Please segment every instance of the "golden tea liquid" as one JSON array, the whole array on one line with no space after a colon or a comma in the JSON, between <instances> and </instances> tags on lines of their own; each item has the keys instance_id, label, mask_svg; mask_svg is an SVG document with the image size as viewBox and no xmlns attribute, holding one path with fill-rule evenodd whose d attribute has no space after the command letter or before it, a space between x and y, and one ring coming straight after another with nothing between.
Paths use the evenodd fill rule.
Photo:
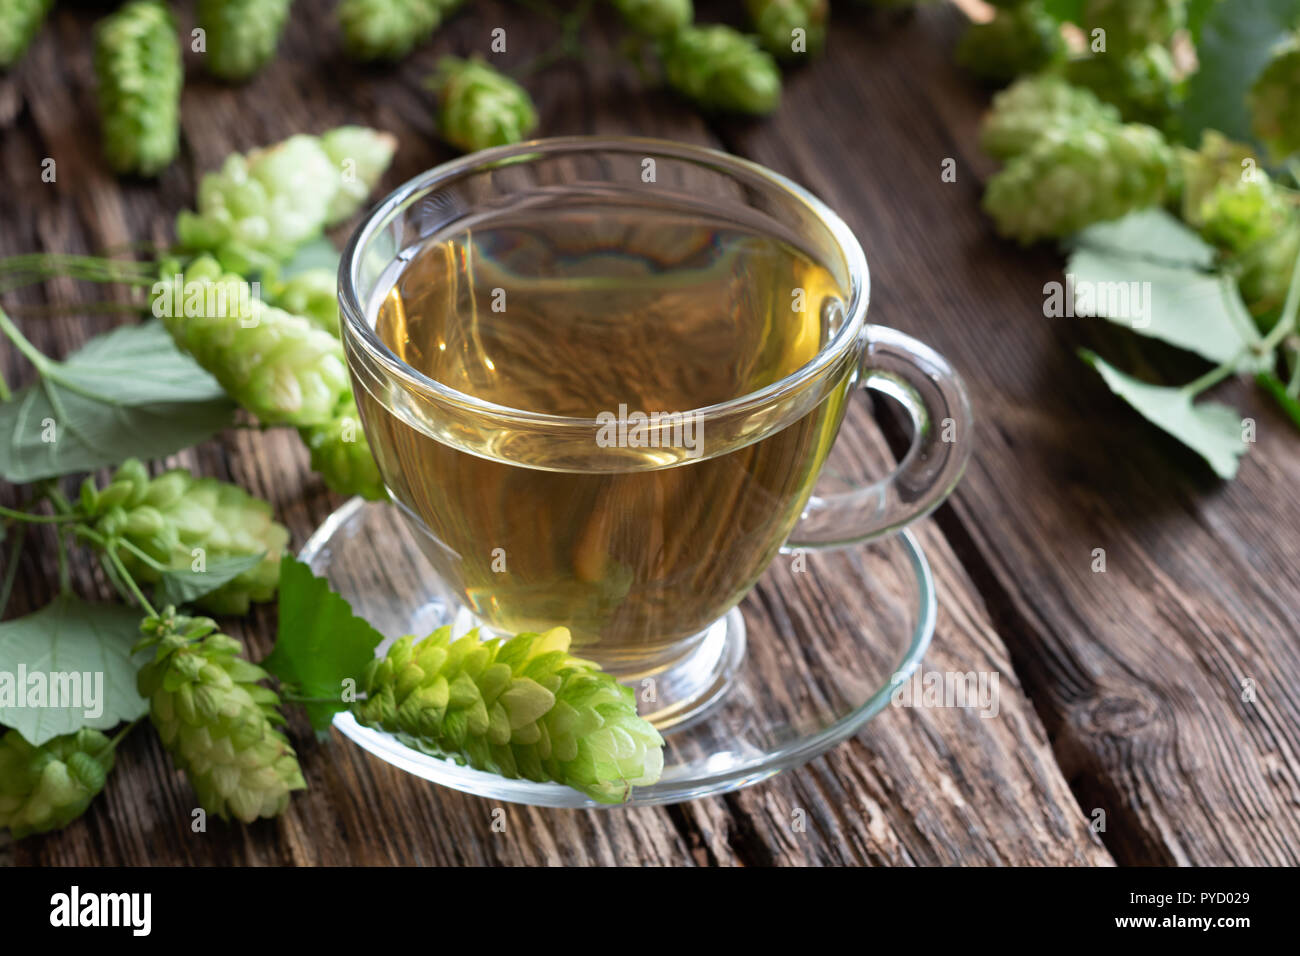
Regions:
<instances>
[{"instance_id":1,"label":"golden tea liquid","mask_svg":"<svg viewBox=\"0 0 1300 956\"><path fill-rule=\"evenodd\" d=\"M403 259L375 320L380 339L407 364L453 389L508 408L587 419L627 412L684 413L749 394L793 373L814 358L842 320L844 294L824 267L775 238L688 213L608 205L498 216L470 231L429 243ZM851 371L845 370L819 403L784 427L737 440L711 435L707 417L679 437L699 444L693 456L625 443L613 468L609 449L594 440L568 448L558 464L546 436L500 435L500 441L467 451L453 430L403 420L358 386L367 436L397 502L427 525L429 538L421 542L438 572L479 616L508 633L567 625L582 653L623 675L651 670L679 654L682 643L736 604L770 562L799 517L839 426ZM510 462L494 456L491 448L509 446Z\"/></svg>"}]
</instances>

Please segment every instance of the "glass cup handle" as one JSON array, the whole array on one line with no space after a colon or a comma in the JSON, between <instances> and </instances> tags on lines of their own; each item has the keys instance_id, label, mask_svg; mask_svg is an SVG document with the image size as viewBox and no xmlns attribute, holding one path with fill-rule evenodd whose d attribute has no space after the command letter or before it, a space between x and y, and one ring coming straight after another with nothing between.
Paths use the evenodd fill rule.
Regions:
<instances>
[{"instance_id":1,"label":"glass cup handle","mask_svg":"<svg viewBox=\"0 0 1300 956\"><path fill-rule=\"evenodd\" d=\"M823 497L813 495L785 546L786 551L847 546L896 531L934 510L954 489L969 459L973 435L973 417L969 397L960 376L940 354L912 337L883 326L867 325L862 332L868 341L859 365L858 384L893 397L907 409L913 424L913 439L906 455L893 473L872 484Z\"/></svg>"}]
</instances>

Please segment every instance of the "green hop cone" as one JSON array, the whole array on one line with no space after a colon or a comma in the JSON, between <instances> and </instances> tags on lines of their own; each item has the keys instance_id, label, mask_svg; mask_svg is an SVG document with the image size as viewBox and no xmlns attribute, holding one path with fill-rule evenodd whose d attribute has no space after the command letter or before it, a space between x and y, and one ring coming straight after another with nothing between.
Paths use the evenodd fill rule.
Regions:
<instances>
[{"instance_id":1,"label":"green hop cone","mask_svg":"<svg viewBox=\"0 0 1300 956\"><path fill-rule=\"evenodd\" d=\"M692 0L613 0L613 4L629 27L638 33L654 38L669 36L691 23L694 15Z\"/></svg>"},{"instance_id":2,"label":"green hop cone","mask_svg":"<svg viewBox=\"0 0 1300 956\"><path fill-rule=\"evenodd\" d=\"M290 313L303 317L319 328L337 337L339 333L339 311L337 293L337 271L329 268L311 268L298 273L287 279L274 282L271 286L269 303Z\"/></svg>"},{"instance_id":3,"label":"green hop cone","mask_svg":"<svg viewBox=\"0 0 1300 956\"><path fill-rule=\"evenodd\" d=\"M138 672L138 690L150 703L150 718L175 763L185 772L203 808L225 819L234 817L245 822L277 816L287 805L290 793L306 786L294 751L277 726L283 723L276 692L259 684L268 674L240 656L240 643L219 632L211 619L180 616L170 607L161 614L144 619L139 649L155 648L155 656Z\"/></svg>"},{"instance_id":4,"label":"green hop cone","mask_svg":"<svg viewBox=\"0 0 1300 956\"><path fill-rule=\"evenodd\" d=\"M8 730L0 740L0 829L8 828L16 839L62 828L81 816L103 787L114 762L114 744L100 731L85 728L77 732L53 738L38 748L29 743L15 729Z\"/></svg>"},{"instance_id":5,"label":"green hop cone","mask_svg":"<svg viewBox=\"0 0 1300 956\"><path fill-rule=\"evenodd\" d=\"M179 570L194 570L198 548L206 565L225 558L263 555L262 560L195 602L213 613L244 614L251 602L271 601L278 586L280 558L289 540L288 530L273 520L271 506L235 485L212 478L197 478L184 469L173 469L151 479L142 463L132 458L120 466L103 489L96 489L90 478L82 485L80 507L91 529L106 538L134 579L145 584L159 580L160 572L130 549L115 544L125 541L163 567Z\"/></svg>"},{"instance_id":6,"label":"green hop cone","mask_svg":"<svg viewBox=\"0 0 1300 956\"><path fill-rule=\"evenodd\" d=\"M436 71L425 83L439 99L437 119L440 135L449 143L467 152L518 142L526 138L537 126L537 115L531 99L525 89L477 57L468 60L444 56L439 62Z\"/></svg>"},{"instance_id":7,"label":"green hop cone","mask_svg":"<svg viewBox=\"0 0 1300 956\"><path fill-rule=\"evenodd\" d=\"M1104 30L1106 54L1119 54L1141 50L1151 44L1165 44L1185 21L1185 0L1084 0L1080 26L1091 39L1094 30Z\"/></svg>"},{"instance_id":8,"label":"green hop cone","mask_svg":"<svg viewBox=\"0 0 1300 956\"><path fill-rule=\"evenodd\" d=\"M1117 107L1125 121L1145 123L1168 133L1172 131L1178 107L1184 93L1184 84L1178 77L1171 55L1164 46L1153 44L1137 52L1127 54L1111 53L1099 54L1072 60L1065 65L1065 76L1070 83L1089 89L1100 99Z\"/></svg>"},{"instance_id":9,"label":"green hop cone","mask_svg":"<svg viewBox=\"0 0 1300 956\"><path fill-rule=\"evenodd\" d=\"M1040 4L1031 2L1016 8L997 11L992 20L969 25L959 42L956 51L957 62L982 79L996 83L1006 83L1023 74L1035 72L1064 57L1065 45L1056 20L1044 11Z\"/></svg>"},{"instance_id":10,"label":"green hop cone","mask_svg":"<svg viewBox=\"0 0 1300 956\"><path fill-rule=\"evenodd\" d=\"M249 78L266 64L275 53L292 0L199 0L197 11L198 24L206 33L205 65L212 74L225 80L243 80Z\"/></svg>"},{"instance_id":11,"label":"green hop cone","mask_svg":"<svg viewBox=\"0 0 1300 956\"><path fill-rule=\"evenodd\" d=\"M364 724L392 732L410 746L510 778L557 782L575 788L602 804L626 801L633 787L656 782L663 768L662 739L654 727L637 715L633 693L591 662L569 655L570 633L564 628L481 642L474 631L453 642L446 626L417 644L409 635L394 643L385 657L374 659L364 678L365 699L354 705L354 715Z\"/></svg>"},{"instance_id":12,"label":"green hop cone","mask_svg":"<svg viewBox=\"0 0 1300 956\"><path fill-rule=\"evenodd\" d=\"M1248 101L1254 135L1268 148L1272 161L1279 164L1300 149L1300 44L1293 40L1277 51L1255 81L1248 94Z\"/></svg>"},{"instance_id":13,"label":"green hop cone","mask_svg":"<svg viewBox=\"0 0 1300 956\"><path fill-rule=\"evenodd\" d=\"M166 7L153 0L132 0L102 21L96 28L94 62L105 157L116 172L154 176L173 161L179 146L179 108L183 71L175 21Z\"/></svg>"},{"instance_id":14,"label":"green hop cone","mask_svg":"<svg viewBox=\"0 0 1300 956\"><path fill-rule=\"evenodd\" d=\"M227 269L245 276L255 271L273 271L304 243L321 235L325 228L349 216L379 180L397 144L391 135L359 127L344 127L320 137L299 134L264 149L229 156L219 170L203 175L198 191L197 211L181 211L175 227L181 247L192 252L212 252Z\"/></svg>"},{"instance_id":15,"label":"green hop cone","mask_svg":"<svg viewBox=\"0 0 1300 956\"><path fill-rule=\"evenodd\" d=\"M1174 153L1158 130L1139 124L1093 127L1071 126L1048 130L1030 150L1015 157L988 182L982 206L994 220L999 233L1026 244L1043 238L1067 236L1094 222L1109 220L1163 201L1174 167Z\"/></svg>"},{"instance_id":16,"label":"green hop cone","mask_svg":"<svg viewBox=\"0 0 1300 956\"><path fill-rule=\"evenodd\" d=\"M364 61L400 59L430 37L442 20L460 5L461 0L341 0L337 14L342 32L345 50L352 58Z\"/></svg>"},{"instance_id":17,"label":"green hop cone","mask_svg":"<svg viewBox=\"0 0 1300 956\"><path fill-rule=\"evenodd\" d=\"M1111 126L1120 123L1119 111L1113 106L1102 102L1090 91L1071 85L1056 74L1047 73L1022 78L994 96L991 109L984 121L981 131L981 145L990 155L1005 160L1029 150L1046 131L1073 125L1085 127Z\"/></svg>"},{"instance_id":18,"label":"green hop cone","mask_svg":"<svg viewBox=\"0 0 1300 956\"><path fill-rule=\"evenodd\" d=\"M362 427L356 403L350 395L333 419L324 424L300 429L300 435L310 452L312 469L320 474L327 486L341 495L359 495L370 500L386 500L387 494Z\"/></svg>"},{"instance_id":19,"label":"green hop cone","mask_svg":"<svg viewBox=\"0 0 1300 956\"><path fill-rule=\"evenodd\" d=\"M747 0L748 13L764 49L780 59L794 59L820 53L825 44L829 11L829 0Z\"/></svg>"},{"instance_id":20,"label":"green hop cone","mask_svg":"<svg viewBox=\"0 0 1300 956\"><path fill-rule=\"evenodd\" d=\"M182 293L165 306L155 298L154 310L170 332L175 342L218 380L233 399L268 425L286 424L300 427L328 423L350 389L341 342L308 320L260 301L240 276L224 272L213 257L202 256L192 262L183 277Z\"/></svg>"},{"instance_id":21,"label":"green hop cone","mask_svg":"<svg viewBox=\"0 0 1300 956\"><path fill-rule=\"evenodd\" d=\"M45 20L53 0L9 0L0 16L0 69L8 69L20 59Z\"/></svg>"},{"instance_id":22,"label":"green hop cone","mask_svg":"<svg viewBox=\"0 0 1300 956\"><path fill-rule=\"evenodd\" d=\"M1228 139L1216 130L1205 130L1197 150L1180 149L1178 154L1182 184L1181 205L1181 217L1190 225L1199 230L1202 226L1201 206L1210 194L1223 185L1232 186L1262 175L1267 181L1251 146Z\"/></svg>"},{"instance_id":23,"label":"green hop cone","mask_svg":"<svg viewBox=\"0 0 1300 956\"><path fill-rule=\"evenodd\" d=\"M779 106L781 89L780 71L774 59L757 45L754 39L723 25L689 27L666 39L659 46L668 86L707 110L767 115Z\"/></svg>"}]
</instances>

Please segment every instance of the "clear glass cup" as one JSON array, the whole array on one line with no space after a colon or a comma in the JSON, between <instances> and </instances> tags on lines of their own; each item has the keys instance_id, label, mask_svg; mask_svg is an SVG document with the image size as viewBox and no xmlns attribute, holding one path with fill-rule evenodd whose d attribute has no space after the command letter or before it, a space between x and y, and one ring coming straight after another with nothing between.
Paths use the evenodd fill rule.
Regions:
<instances>
[{"instance_id":1,"label":"clear glass cup","mask_svg":"<svg viewBox=\"0 0 1300 956\"><path fill-rule=\"evenodd\" d=\"M961 379L941 356L910 336L865 322L870 281L862 249L841 219L801 187L760 166L717 151L662 140L568 136L474 153L418 176L381 201L352 236L339 269L342 334L363 423L391 496L432 565L442 599L491 633L565 625L574 630L578 650L625 681L651 690L639 696L644 714L663 728L694 719L722 696L744 653L744 626L734 608L781 549L839 548L900 530L936 507L956 485L970 452L971 410ZM820 302L820 348L797 370L752 392L647 426L642 435L657 452L611 442L607 416L573 417L495 404L434 380L401 360L375 330L380 308L409 261L429 243L508 218L517 223L600 208L645 210L647 220L666 211L734 223L792 246L827 272L839 293ZM893 473L869 484L818 497L812 491L854 385L870 388L901 402L915 424L911 448ZM577 553L569 564L538 556L538 518L557 532L604 521L601 502L613 502L621 526L644 536L622 546L616 571L590 571L590 557ZM484 507L486 488L516 488L511 507ZM505 557L500 577L487 571L497 554ZM393 442L393 422L407 438ZM683 420L695 428L683 443Z\"/></svg>"}]
</instances>

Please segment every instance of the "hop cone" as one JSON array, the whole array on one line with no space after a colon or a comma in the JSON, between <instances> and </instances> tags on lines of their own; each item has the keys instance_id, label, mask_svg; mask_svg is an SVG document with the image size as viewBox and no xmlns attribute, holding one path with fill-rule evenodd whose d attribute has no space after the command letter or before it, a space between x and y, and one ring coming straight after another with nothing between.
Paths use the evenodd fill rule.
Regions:
<instances>
[{"instance_id":1,"label":"hop cone","mask_svg":"<svg viewBox=\"0 0 1300 956\"><path fill-rule=\"evenodd\" d=\"M1165 44L1184 21L1184 0L1085 0L1080 25L1090 37L1094 29L1105 30L1105 51L1109 54L1139 51L1151 44Z\"/></svg>"},{"instance_id":2,"label":"hop cone","mask_svg":"<svg viewBox=\"0 0 1300 956\"><path fill-rule=\"evenodd\" d=\"M1022 78L994 96L990 113L985 118L981 133L981 144L989 154L1004 160L1029 150L1046 131L1073 125L1084 127L1110 126L1119 123L1119 111L1113 106L1103 103L1090 91L1071 85L1055 74L1040 74Z\"/></svg>"},{"instance_id":3,"label":"hop cone","mask_svg":"<svg viewBox=\"0 0 1300 956\"><path fill-rule=\"evenodd\" d=\"M828 0L747 0L748 11L763 48L778 58L789 59L819 53L825 45L829 7ZM803 30L804 46L802 50L795 51L794 30Z\"/></svg>"},{"instance_id":4,"label":"hop cone","mask_svg":"<svg viewBox=\"0 0 1300 956\"><path fill-rule=\"evenodd\" d=\"M654 38L666 37L689 25L692 21L694 13L692 0L612 0L615 6L629 27L641 34Z\"/></svg>"},{"instance_id":5,"label":"hop cone","mask_svg":"<svg viewBox=\"0 0 1300 956\"><path fill-rule=\"evenodd\" d=\"M386 500L387 494L362 428L356 403L350 395L332 420L324 424L301 429L300 434L311 454L311 466L332 490L343 495L359 495L370 500Z\"/></svg>"},{"instance_id":6,"label":"hop cone","mask_svg":"<svg viewBox=\"0 0 1300 956\"><path fill-rule=\"evenodd\" d=\"M283 724L277 693L257 683L268 676L264 670L240 657L240 643L218 631L214 620L181 616L168 607L161 616L145 618L139 648L156 647L155 658L141 669L137 680L139 692L150 701L150 718L176 764L184 770L204 809L226 820L233 816L245 822L278 815L287 805L290 792L306 788L295 753L276 725Z\"/></svg>"},{"instance_id":7,"label":"hop cone","mask_svg":"<svg viewBox=\"0 0 1300 956\"><path fill-rule=\"evenodd\" d=\"M1057 22L1036 3L1028 3L1023 6L998 11L991 21L969 25L957 46L956 60L980 78L996 83L1007 83L1022 74L1036 72L1064 55L1065 47Z\"/></svg>"},{"instance_id":8,"label":"hop cone","mask_svg":"<svg viewBox=\"0 0 1300 956\"><path fill-rule=\"evenodd\" d=\"M1141 123L1091 128L1074 126L1050 130L1028 151L1012 159L1005 168L989 181L983 202L1001 234L1028 243L1042 238L1067 236L1092 223L1117 218L1131 211L1162 202L1173 167L1173 152L1158 131Z\"/></svg>"},{"instance_id":9,"label":"hop cone","mask_svg":"<svg viewBox=\"0 0 1300 956\"><path fill-rule=\"evenodd\" d=\"M1183 95L1183 83L1178 79L1172 57L1164 46L1153 44L1137 52L1128 54L1112 53L1099 54L1070 61L1065 68L1065 75L1069 82L1090 89L1100 99L1117 107L1125 121L1145 123L1170 133L1178 105Z\"/></svg>"},{"instance_id":10,"label":"hop cone","mask_svg":"<svg viewBox=\"0 0 1300 956\"><path fill-rule=\"evenodd\" d=\"M273 520L270 505L234 485L211 478L197 478L184 469L173 469L151 479L142 463L132 458L119 467L108 484L97 490L90 478L82 485L80 503L86 519L93 529L111 541L126 541L166 568L188 570L194 566L194 549L202 549L206 563L226 558L265 554L260 562L195 602L213 613L244 614L251 601L270 601L278 584L280 559L289 537L287 530ZM159 572L127 548L116 548L116 552L136 581L151 583L159 579Z\"/></svg>"},{"instance_id":11,"label":"hop cone","mask_svg":"<svg viewBox=\"0 0 1300 956\"><path fill-rule=\"evenodd\" d=\"M1231 140L1215 130L1205 130L1199 148L1194 151L1181 148L1179 155L1182 184L1181 215L1188 224L1199 229L1203 225L1201 207L1210 194L1222 185L1232 186L1261 175L1267 181L1267 175L1262 171L1251 147Z\"/></svg>"},{"instance_id":12,"label":"hop cone","mask_svg":"<svg viewBox=\"0 0 1300 956\"><path fill-rule=\"evenodd\" d=\"M20 59L42 24L54 0L9 0L4 11L0 13L0 69L7 69Z\"/></svg>"},{"instance_id":13,"label":"hop cone","mask_svg":"<svg viewBox=\"0 0 1300 956\"><path fill-rule=\"evenodd\" d=\"M1273 57L1256 80L1248 95L1254 135L1267 147L1274 162L1279 164L1300 149L1300 45L1293 40Z\"/></svg>"},{"instance_id":14,"label":"hop cone","mask_svg":"<svg viewBox=\"0 0 1300 956\"><path fill-rule=\"evenodd\" d=\"M753 114L771 113L779 106L781 87L780 72L772 57L757 46L755 40L722 24L703 27L689 27L662 42L660 51L668 84L679 93L706 109Z\"/></svg>"},{"instance_id":15,"label":"hop cone","mask_svg":"<svg viewBox=\"0 0 1300 956\"><path fill-rule=\"evenodd\" d=\"M438 123L441 136L449 143L469 152L520 141L528 136L538 123L535 108L526 90L478 58L467 60L444 56L439 62L436 72L426 83L439 99Z\"/></svg>"},{"instance_id":16,"label":"hop cone","mask_svg":"<svg viewBox=\"0 0 1300 956\"><path fill-rule=\"evenodd\" d=\"M183 74L175 23L167 7L152 0L132 0L100 23L96 31L94 61L105 156L115 172L155 175L173 161L179 145L179 104Z\"/></svg>"},{"instance_id":17,"label":"hop cone","mask_svg":"<svg viewBox=\"0 0 1300 956\"><path fill-rule=\"evenodd\" d=\"M206 173L199 184L197 212L181 211L175 227L181 245L192 252L211 251L227 269L244 275L256 270L270 270L293 255L300 245L319 236L324 228L349 213L379 179L396 144L390 135L350 126L321 138L298 134L267 148L229 156L219 171ZM354 159L346 166L334 157Z\"/></svg>"},{"instance_id":18,"label":"hop cone","mask_svg":"<svg viewBox=\"0 0 1300 956\"><path fill-rule=\"evenodd\" d=\"M11 729L0 738L0 828L8 828L16 839L62 828L82 815L92 800L102 789L114 762L113 745L105 735L95 730L85 729L51 739L38 748L30 744L15 730Z\"/></svg>"},{"instance_id":19,"label":"hop cone","mask_svg":"<svg viewBox=\"0 0 1300 956\"><path fill-rule=\"evenodd\" d=\"M444 12L449 12L456 4L442 3L437 0L341 0L337 11L343 35L345 49L349 56L361 60L396 60L404 56L429 37L440 23Z\"/></svg>"},{"instance_id":20,"label":"hop cone","mask_svg":"<svg viewBox=\"0 0 1300 956\"><path fill-rule=\"evenodd\" d=\"M1293 216L1284 229L1271 239L1254 244L1235 258L1233 263L1238 273L1238 282L1244 301L1266 331L1273 326L1285 302L1296 261L1300 254L1300 225Z\"/></svg>"},{"instance_id":21,"label":"hop cone","mask_svg":"<svg viewBox=\"0 0 1300 956\"><path fill-rule=\"evenodd\" d=\"M339 334L339 311L337 293L337 270L325 268L314 268L305 270L272 285L270 303L290 313L303 317L319 328L335 336Z\"/></svg>"},{"instance_id":22,"label":"hop cone","mask_svg":"<svg viewBox=\"0 0 1300 956\"><path fill-rule=\"evenodd\" d=\"M508 777L557 782L576 788L598 802L615 803L626 800L633 786L653 783L662 771L662 738L652 726L637 715L632 692L590 662L569 655L570 633L564 628L480 642L475 631L453 642L446 626L416 645L409 636L396 642L384 657L371 662L365 677L366 699L353 706L360 722L395 733L409 745Z\"/></svg>"},{"instance_id":23,"label":"hop cone","mask_svg":"<svg viewBox=\"0 0 1300 956\"><path fill-rule=\"evenodd\" d=\"M215 259L204 255L194 261L184 275L185 301L175 303L169 314L159 314L177 344L213 375L237 403L254 414L265 424L316 425L330 421L349 389L341 342L307 320L253 298L249 284L233 273L223 273Z\"/></svg>"},{"instance_id":24,"label":"hop cone","mask_svg":"<svg viewBox=\"0 0 1300 956\"><path fill-rule=\"evenodd\" d=\"M242 80L250 77L269 61L276 49L292 0L199 0L197 11L198 23L206 32L206 67L213 75L228 80Z\"/></svg>"}]
</instances>

